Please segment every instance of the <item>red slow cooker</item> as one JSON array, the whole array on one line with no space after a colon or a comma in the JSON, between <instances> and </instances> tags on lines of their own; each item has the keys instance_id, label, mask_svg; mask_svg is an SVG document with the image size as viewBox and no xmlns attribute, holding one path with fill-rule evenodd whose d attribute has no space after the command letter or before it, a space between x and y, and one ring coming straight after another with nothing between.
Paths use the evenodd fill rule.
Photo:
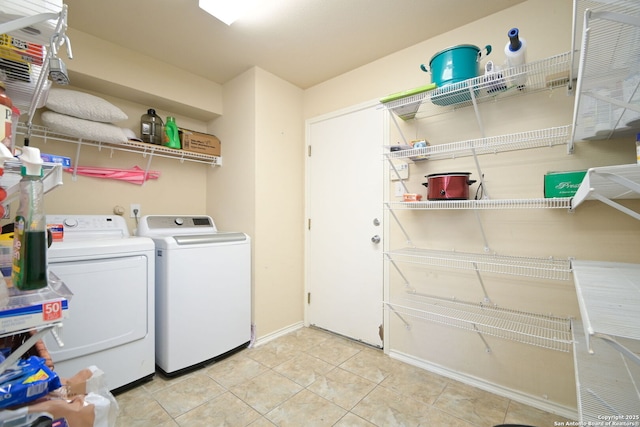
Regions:
<instances>
[{"instance_id":1,"label":"red slow cooker","mask_svg":"<svg viewBox=\"0 0 640 427\"><path fill-rule=\"evenodd\" d=\"M469 186L477 181L468 179L471 173L463 172L452 172L450 173L443 173L426 175L428 182L422 184L428 189L427 200L467 200L469 197Z\"/></svg>"}]
</instances>

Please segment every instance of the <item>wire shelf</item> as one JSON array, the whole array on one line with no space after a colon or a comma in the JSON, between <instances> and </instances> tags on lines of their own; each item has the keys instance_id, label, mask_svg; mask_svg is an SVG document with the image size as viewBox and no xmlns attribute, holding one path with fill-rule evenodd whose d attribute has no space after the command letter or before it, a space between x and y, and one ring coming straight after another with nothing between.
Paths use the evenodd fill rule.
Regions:
<instances>
[{"instance_id":1,"label":"wire shelf","mask_svg":"<svg viewBox=\"0 0 640 427\"><path fill-rule=\"evenodd\" d=\"M483 154L495 154L503 152L569 144L572 125L563 126L498 136L427 146L429 147L403 150L384 153L388 159L394 159L407 158L412 159L416 158L421 160L425 159L436 160L470 156Z\"/></svg>"},{"instance_id":2,"label":"wire shelf","mask_svg":"<svg viewBox=\"0 0 640 427\"><path fill-rule=\"evenodd\" d=\"M4 168L4 172L0 179L0 186L6 191L7 195L5 199L0 203L4 206L8 206L18 199L20 192L19 187L20 181L22 177L21 172L22 163L16 159L5 161ZM43 191L46 193L63 184L63 172L60 164L48 163L44 163L42 168L43 170L43 175L41 179L43 183Z\"/></svg>"},{"instance_id":3,"label":"wire shelf","mask_svg":"<svg viewBox=\"0 0 640 427\"><path fill-rule=\"evenodd\" d=\"M439 209L443 210L456 209L510 209L561 208L570 209L571 198L536 198L534 199L491 199L469 200L443 200L431 201L409 202L385 202L386 209L401 210L435 210Z\"/></svg>"},{"instance_id":4,"label":"wire shelf","mask_svg":"<svg viewBox=\"0 0 640 427\"><path fill-rule=\"evenodd\" d=\"M610 419L627 426L640 426L640 420L638 410L640 406L640 366L632 363L612 347L601 341L597 341L593 343L594 354L590 354L585 338L585 333L580 322L572 322L572 327L574 334L574 363L576 375L576 385L578 401L578 409L581 425L603 425L605 416L619 417ZM635 352L640 352L640 348L636 348Z\"/></svg>"},{"instance_id":5,"label":"wire shelf","mask_svg":"<svg viewBox=\"0 0 640 427\"><path fill-rule=\"evenodd\" d=\"M576 289L585 331L590 335L600 334L609 336L640 340L640 264L602 262L574 260L572 263Z\"/></svg>"},{"instance_id":6,"label":"wire shelf","mask_svg":"<svg viewBox=\"0 0 640 427\"><path fill-rule=\"evenodd\" d=\"M471 79L441 87L434 90L412 95L388 102L382 103L384 107L392 111L404 119L408 117L406 113L407 106L415 106L419 108L414 118L422 118L448 112L457 109L473 105L473 97L478 102L482 102L562 87L569 83L570 53L566 52L543 60L532 62L516 67L507 68Z\"/></svg>"},{"instance_id":7,"label":"wire shelf","mask_svg":"<svg viewBox=\"0 0 640 427\"><path fill-rule=\"evenodd\" d=\"M640 55L640 6L639 2L617 0L604 2L578 1L575 27L582 27L582 46L580 57L577 91L574 113L574 134L572 140L606 139L631 134L640 127L640 71L637 66Z\"/></svg>"},{"instance_id":8,"label":"wire shelf","mask_svg":"<svg viewBox=\"0 0 640 427\"><path fill-rule=\"evenodd\" d=\"M640 164L629 164L604 167L589 168L581 184L572 200L572 209L577 208L584 200L598 200L611 206L635 218L640 220L640 213L614 202L613 199L636 199L640 198Z\"/></svg>"},{"instance_id":9,"label":"wire shelf","mask_svg":"<svg viewBox=\"0 0 640 427\"><path fill-rule=\"evenodd\" d=\"M47 96L42 94L51 86L51 82L47 80L51 53L50 44L54 36L63 36L67 28L67 9L60 0L3 0L0 12L0 34L3 34L4 42L8 43L11 36L11 44L19 49L13 53L11 57L3 58L0 62L0 80L5 82L7 94L11 98L14 105L23 113L33 114L35 108L41 107Z\"/></svg>"},{"instance_id":10,"label":"wire shelf","mask_svg":"<svg viewBox=\"0 0 640 427\"><path fill-rule=\"evenodd\" d=\"M131 141L120 143L109 143L97 141L80 139L70 136L53 132L42 126L33 125L31 129L31 137L37 137L41 138L45 141L52 140L97 147L98 149L102 148L135 153L145 156L156 156L175 159L185 161L204 163L212 165L221 165L223 161L221 157L174 149L157 145L139 142ZM19 123L18 128L18 134L27 135L28 129L24 123Z\"/></svg>"},{"instance_id":11,"label":"wire shelf","mask_svg":"<svg viewBox=\"0 0 640 427\"><path fill-rule=\"evenodd\" d=\"M530 313L473 303L456 301L433 297L413 295L411 299L399 299L384 303L386 308L401 316L405 315L416 319L425 320L474 332L554 350L565 352L569 352L572 345L572 340L570 320L558 317Z\"/></svg>"},{"instance_id":12,"label":"wire shelf","mask_svg":"<svg viewBox=\"0 0 640 427\"><path fill-rule=\"evenodd\" d=\"M524 257L445 251L411 248L398 249L384 253L396 262L436 266L447 268L459 269L545 279L560 280L571 280L571 260L565 259Z\"/></svg>"}]
</instances>

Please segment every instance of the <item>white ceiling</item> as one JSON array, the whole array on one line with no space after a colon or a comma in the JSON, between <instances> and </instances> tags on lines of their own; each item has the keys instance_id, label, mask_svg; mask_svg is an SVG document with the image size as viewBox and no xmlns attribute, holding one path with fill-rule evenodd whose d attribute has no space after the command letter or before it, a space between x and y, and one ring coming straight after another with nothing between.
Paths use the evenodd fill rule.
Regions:
<instances>
[{"instance_id":1,"label":"white ceiling","mask_svg":"<svg viewBox=\"0 0 640 427\"><path fill-rule=\"evenodd\" d=\"M519 3L523 0L259 0L260 9L228 26L199 9L197 0L64 0L69 8L69 27L81 31L163 61L222 84L251 68L257 66L301 88L305 89L397 51Z\"/></svg>"}]
</instances>

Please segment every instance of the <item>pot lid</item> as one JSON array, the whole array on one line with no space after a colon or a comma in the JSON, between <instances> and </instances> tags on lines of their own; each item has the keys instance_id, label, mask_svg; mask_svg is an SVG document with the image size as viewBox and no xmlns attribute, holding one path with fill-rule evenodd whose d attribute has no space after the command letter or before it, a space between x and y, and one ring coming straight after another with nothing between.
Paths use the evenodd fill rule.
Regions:
<instances>
[{"instance_id":1,"label":"pot lid","mask_svg":"<svg viewBox=\"0 0 640 427\"><path fill-rule=\"evenodd\" d=\"M450 172L448 173L438 173L426 175L425 177L430 178L432 178L442 176L448 176L463 175L468 176L472 174L468 172Z\"/></svg>"},{"instance_id":2,"label":"pot lid","mask_svg":"<svg viewBox=\"0 0 640 427\"><path fill-rule=\"evenodd\" d=\"M470 48L472 49L477 51L475 52L480 52L481 49L477 46L469 44L462 44L460 45L452 46L444 49L440 51L433 55L429 62L429 66L431 66L431 62L438 56L444 53L455 49L462 48Z\"/></svg>"}]
</instances>

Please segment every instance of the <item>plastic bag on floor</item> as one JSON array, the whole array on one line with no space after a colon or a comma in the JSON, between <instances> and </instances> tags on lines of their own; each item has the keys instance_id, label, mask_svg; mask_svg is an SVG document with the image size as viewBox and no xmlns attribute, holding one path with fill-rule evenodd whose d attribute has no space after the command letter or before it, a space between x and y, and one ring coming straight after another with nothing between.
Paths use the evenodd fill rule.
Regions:
<instances>
[{"instance_id":1,"label":"plastic bag on floor","mask_svg":"<svg viewBox=\"0 0 640 427\"><path fill-rule=\"evenodd\" d=\"M52 419L64 419L73 427L115 427L119 408L114 396L110 392L106 384L104 373L98 367L92 366L81 371L69 379L62 379L63 387L49 394L27 407L30 414L38 414L44 413L52 415Z\"/></svg>"}]
</instances>

